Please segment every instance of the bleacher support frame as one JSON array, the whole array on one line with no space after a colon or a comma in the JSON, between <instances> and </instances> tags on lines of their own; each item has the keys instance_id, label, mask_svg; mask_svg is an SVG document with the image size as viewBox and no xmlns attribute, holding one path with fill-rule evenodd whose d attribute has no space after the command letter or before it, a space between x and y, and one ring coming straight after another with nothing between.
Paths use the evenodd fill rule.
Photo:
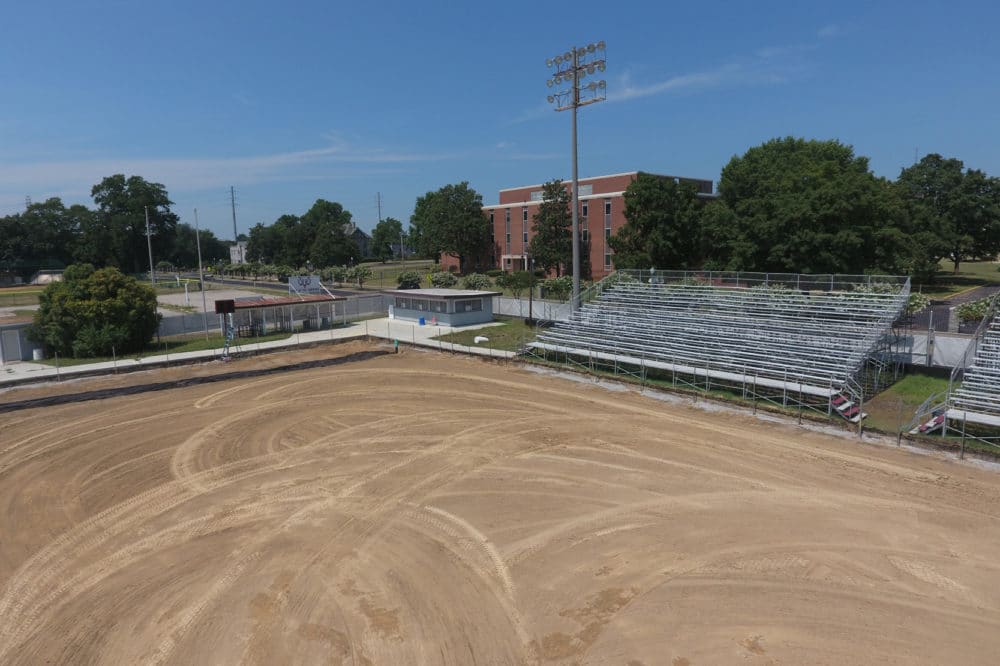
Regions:
<instances>
[{"instance_id":1,"label":"bleacher support frame","mask_svg":"<svg viewBox=\"0 0 1000 666\"><path fill-rule=\"evenodd\" d=\"M1000 451L1000 321L998 317L998 296L994 295L987 311L961 361L952 371L945 400L941 432L942 436L947 437L951 429L953 436L961 437L961 452L964 457L965 439L975 439Z\"/></svg>"},{"instance_id":2,"label":"bleacher support frame","mask_svg":"<svg viewBox=\"0 0 1000 666\"><path fill-rule=\"evenodd\" d=\"M862 380L870 363L876 363L876 376L898 360L899 335L894 325L906 307L911 284L908 277L786 274L693 271L619 270L584 292L581 309L567 321L541 333L527 351L528 357L546 363L564 364L598 374L628 375L644 384L654 377L678 387L701 391L726 390L750 401L764 400L789 408L810 409L826 415L848 414L837 406L847 403L859 422L868 393Z\"/></svg>"}]
</instances>

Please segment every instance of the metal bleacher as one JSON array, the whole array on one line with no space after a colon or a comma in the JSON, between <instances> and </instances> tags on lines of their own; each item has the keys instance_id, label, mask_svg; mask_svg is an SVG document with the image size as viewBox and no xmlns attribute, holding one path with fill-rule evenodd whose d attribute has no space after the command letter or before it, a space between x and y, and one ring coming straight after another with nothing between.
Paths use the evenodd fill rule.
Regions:
<instances>
[{"instance_id":1,"label":"metal bleacher","mask_svg":"<svg viewBox=\"0 0 1000 666\"><path fill-rule=\"evenodd\" d=\"M879 348L908 301L909 278L873 276L825 276L782 274L661 271L619 271L595 286L592 296L571 318L540 334L530 352L545 357L553 355L617 365L624 364L712 382L751 388L755 392L809 397L832 409L864 398L856 377L870 355ZM851 414L863 417L856 406Z\"/></svg>"},{"instance_id":2,"label":"metal bleacher","mask_svg":"<svg viewBox=\"0 0 1000 666\"><path fill-rule=\"evenodd\" d=\"M958 422L976 423L989 426L1000 427L1000 322L996 313L995 300L986 319L975 337L968 353L973 357L971 365L964 367L965 363L958 367L952 378L953 387L949 393L947 404L947 416L953 425ZM956 380L961 374L961 383L957 385Z\"/></svg>"}]
</instances>

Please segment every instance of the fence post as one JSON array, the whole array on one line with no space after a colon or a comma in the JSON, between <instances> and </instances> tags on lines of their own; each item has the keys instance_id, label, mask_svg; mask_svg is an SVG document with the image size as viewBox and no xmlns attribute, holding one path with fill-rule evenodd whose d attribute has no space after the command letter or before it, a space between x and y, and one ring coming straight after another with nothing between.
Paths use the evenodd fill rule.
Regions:
<instances>
[{"instance_id":1,"label":"fence post","mask_svg":"<svg viewBox=\"0 0 1000 666\"><path fill-rule=\"evenodd\" d=\"M963 416L960 451L960 459L964 459L965 451L966 428L967 412L963 412Z\"/></svg>"},{"instance_id":2,"label":"fence post","mask_svg":"<svg viewBox=\"0 0 1000 666\"><path fill-rule=\"evenodd\" d=\"M114 345L112 345L113 363L114 373L117 374L117 365L116 354L116 350Z\"/></svg>"}]
</instances>

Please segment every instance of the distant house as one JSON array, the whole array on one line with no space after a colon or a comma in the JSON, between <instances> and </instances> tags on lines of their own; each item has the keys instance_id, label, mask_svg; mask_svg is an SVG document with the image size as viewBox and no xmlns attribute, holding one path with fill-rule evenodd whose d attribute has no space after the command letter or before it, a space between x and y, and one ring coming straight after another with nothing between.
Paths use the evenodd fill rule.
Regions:
<instances>
[{"instance_id":1,"label":"distant house","mask_svg":"<svg viewBox=\"0 0 1000 666\"><path fill-rule=\"evenodd\" d=\"M352 223L347 223L346 232L348 237L353 239L358 249L359 254L357 258L359 260L370 256L370 250L371 236L366 233Z\"/></svg>"},{"instance_id":2,"label":"distant house","mask_svg":"<svg viewBox=\"0 0 1000 666\"><path fill-rule=\"evenodd\" d=\"M230 264L237 265L246 263L247 241L238 241L233 245L231 245L229 249L230 253Z\"/></svg>"}]
</instances>

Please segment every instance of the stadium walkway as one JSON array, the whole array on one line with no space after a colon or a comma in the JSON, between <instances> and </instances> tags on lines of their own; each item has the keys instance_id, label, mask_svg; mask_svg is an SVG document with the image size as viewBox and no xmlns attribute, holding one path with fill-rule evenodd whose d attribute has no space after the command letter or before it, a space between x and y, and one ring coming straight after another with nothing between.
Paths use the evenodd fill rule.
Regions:
<instances>
[{"instance_id":1,"label":"stadium walkway","mask_svg":"<svg viewBox=\"0 0 1000 666\"><path fill-rule=\"evenodd\" d=\"M379 338L391 343L398 340L400 344L503 359L514 357L513 352L492 349L488 347L469 347L431 339L459 330L486 329L499 324L495 323L457 328L446 326L423 326L407 321L381 318L350 323L346 327L295 334L284 340L235 345L231 349L231 355L268 353L301 345L313 345L342 340L358 339L366 337ZM31 362L0 363L0 389L21 384L130 371L190 363L195 363L222 359L222 349L215 349L180 353L153 355L57 368L47 364Z\"/></svg>"}]
</instances>

